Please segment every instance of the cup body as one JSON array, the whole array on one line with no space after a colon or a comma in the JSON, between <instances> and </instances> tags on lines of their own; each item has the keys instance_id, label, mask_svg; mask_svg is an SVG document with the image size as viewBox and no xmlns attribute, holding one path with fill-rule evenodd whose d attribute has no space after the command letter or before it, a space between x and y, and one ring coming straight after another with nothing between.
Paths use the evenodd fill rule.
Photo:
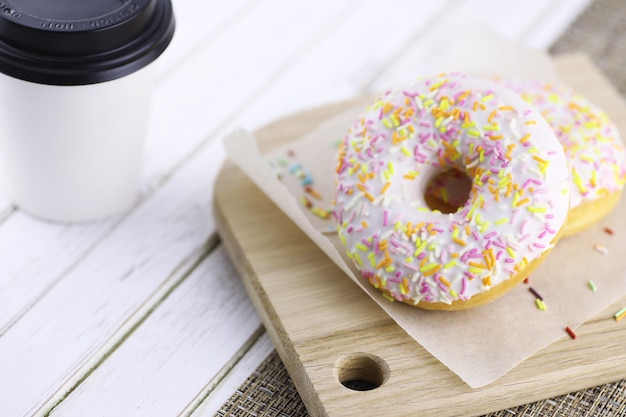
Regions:
<instances>
[{"instance_id":1,"label":"cup body","mask_svg":"<svg viewBox=\"0 0 626 417\"><path fill-rule=\"evenodd\" d=\"M3 0L0 4L0 112L5 123L0 132L0 188L21 210L44 219L64 222L97 220L122 210L131 204L138 191L155 71L155 61L168 46L173 36L175 23L170 0L66 0L62 2L46 0Z\"/></svg>"},{"instance_id":2,"label":"cup body","mask_svg":"<svg viewBox=\"0 0 626 417\"><path fill-rule=\"evenodd\" d=\"M55 221L90 221L109 216L129 206L136 196L139 185L152 91L155 66L151 64L132 74L102 83L71 86L39 84L0 74L0 111L6 123L0 134L0 186L10 200L23 210L38 217Z\"/></svg>"}]
</instances>

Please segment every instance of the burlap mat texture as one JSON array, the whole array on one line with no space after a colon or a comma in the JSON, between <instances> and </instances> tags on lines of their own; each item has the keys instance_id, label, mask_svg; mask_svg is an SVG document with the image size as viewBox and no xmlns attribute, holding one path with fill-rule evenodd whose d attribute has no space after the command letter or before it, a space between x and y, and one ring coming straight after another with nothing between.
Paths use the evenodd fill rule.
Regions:
<instances>
[{"instance_id":1,"label":"burlap mat texture","mask_svg":"<svg viewBox=\"0 0 626 417\"><path fill-rule=\"evenodd\" d=\"M586 9L550 49L550 53L556 55L568 52L585 52L604 73L621 94L626 97L626 0L596 0ZM221 417L308 417L308 413L276 351L274 351L230 398L216 414ZM543 417L562 416L575 417L626 416L626 379L612 383L529 404L492 413L482 417Z\"/></svg>"}]
</instances>

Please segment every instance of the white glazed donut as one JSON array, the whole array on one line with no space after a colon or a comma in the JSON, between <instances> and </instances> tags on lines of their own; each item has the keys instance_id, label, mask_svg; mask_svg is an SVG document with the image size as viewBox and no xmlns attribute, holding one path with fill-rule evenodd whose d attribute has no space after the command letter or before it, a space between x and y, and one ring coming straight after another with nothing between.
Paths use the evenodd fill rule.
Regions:
<instances>
[{"instance_id":1,"label":"white glazed donut","mask_svg":"<svg viewBox=\"0 0 626 417\"><path fill-rule=\"evenodd\" d=\"M569 200L569 178L564 152L546 121L516 94L492 82L468 78L460 74L442 75L421 79L409 88L390 91L370 105L351 127L338 153L334 215L338 223L338 234L348 254L363 277L389 298L427 309L462 309L476 306L492 300L524 279L542 260L558 240L567 216ZM448 169L456 169L467 174L472 183L469 199L457 212L446 214L430 209L424 199L424 187L433 176Z\"/></svg>"},{"instance_id":2,"label":"white glazed donut","mask_svg":"<svg viewBox=\"0 0 626 417\"><path fill-rule=\"evenodd\" d=\"M601 109L567 85L560 83L550 83L518 79L502 80L502 84L518 93L521 97L539 111L550 125L564 148L570 171L570 213L564 236L572 235L595 223L611 211L619 199L626 180L626 150L615 125Z\"/></svg>"}]
</instances>

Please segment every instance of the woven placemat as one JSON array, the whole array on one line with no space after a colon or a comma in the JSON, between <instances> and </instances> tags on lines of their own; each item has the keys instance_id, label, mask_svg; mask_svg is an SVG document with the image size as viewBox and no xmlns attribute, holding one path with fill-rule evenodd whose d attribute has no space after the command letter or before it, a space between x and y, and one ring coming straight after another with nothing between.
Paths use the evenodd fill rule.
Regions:
<instances>
[{"instance_id":1,"label":"woven placemat","mask_svg":"<svg viewBox=\"0 0 626 417\"><path fill-rule=\"evenodd\" d=\"M622 95L626 96L626 0L595 0L555 43L549 51L554 55L569 52L585 52L605 74ZM274 351L230 398L215 415L222 417L308 417L308 413L276 351ZM626 379L604 385L533 403L488 414L483 417L545 417L560 416L575 417L626 416Z\"/></svg>"}]
</instances>

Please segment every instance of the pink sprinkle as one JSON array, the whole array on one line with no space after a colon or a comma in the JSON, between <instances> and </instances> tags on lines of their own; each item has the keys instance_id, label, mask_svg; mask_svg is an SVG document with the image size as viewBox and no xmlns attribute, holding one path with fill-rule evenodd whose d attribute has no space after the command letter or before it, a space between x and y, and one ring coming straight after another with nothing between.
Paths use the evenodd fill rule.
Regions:
<instances>
[{"instance_id":1,"label":"pink sprinkle","mask_svg":"<svg viewBox=\"0 0 626 417\"><path fill-rule=\"evenodd\" d=\"M385 210L383 214L383 226L388 226L388 217L389 215L387 210Z\"/></svg>"},{"instance_id":2,"label":"pink sprinkle","mask_svg":"<svg viewBox=\"0 0 626 417\"><path fill-rule=\"evenodd\" d=\"M486 239L490 239L497 235L498 233L497 231L493 231L483 237Z\"/></svg>"},{"instance_id":3,"label":"pink sprinkle","mask_svg":"<svg viewBox=\"0 0 626 417\"><path fill-rule=\"evenodd\" d=\"M363 238L361 242L368 247L372 247L371 243L367 240L369 239Z\"/></svg>"},{"instance_id":4,"label":"pink sprinkle","mask_svg":"<svg viewBox=\"0 0 626 417\"><path fill-rule=\"evenodd\" d=\"M478 241L479 241L480 237L476 230L472 230L472 234L475 240Z\"/></svg>"},{"instance_id":5,"label":"pink sprinkle","mask_svg":"<svg viewBox=\"0 0 626 417\"><path fill-rule=\"evenodd\" d=\"M524 235L525 233L526 235L526 229L525 231L528 222L527 218L526 221L525 219L521 225L520 230L520 234Z\"/></svg>"},{"instance_id":6,"label":"pink sprinkle","mask_svg":"<svg viewBox=\"0 0 626 417\"><path fill-rule=\"evenodd\" d=\"M520 243L529 238L530 238L531 234L529 233L527 234L526 234L519 239L518 242L520 242Z\"/></svg>"},{"instance_id":7,"label":"pink sprinkle","mask_svg":"<svg viewBox=\"0 0 626 417\"><path fill-rule=\"evenodd\" d=\"M545 248L547 246L544 244L535 242L534 244L533 242L533 246L534 246L541 249Z\"/></svg>"},{"instance_id":8,"label":"pink sprinkle","mask_svg":"<svg viewBox=\"0 0 626 417\"><path fill-rule=\"evenodd\" d=\"M522 188L525 188L532 183L532 179L530 178L526 180L523 185Z\"/></svg>"},{"instance_id":9,"label":"pink sprinkle","mask_svg":"<svg viewBox=\"0 0 626 417\"><path fill-rule=\"evenodd\" d=\"M504 252L501 250L497 252L496 256L496 260L498 260L499 261Z\"/></svg>"},{"instance_id":10,"label":"pink sprinkle","mask_svg":"<svg viewBox=\"0 0 626 417\"><path fill-rule=\"evenodd\" d=\"M504 262L508 263L512 263L516 262L511 258L508 258L504 260L506 261Z\"/></svg>"},{"instance_id":11,"label":"pink sprinkle","mask_svg":"<svg viewBox=\"0 0 626 417\"><path fill-rule=\"evenodd\" d=\"M467 287L467 279L464 277L462 280L462 285L460 293L462 295L464 295L466 291Z\"/></svg>"},{"instance_id":12,"label":"pink sprinkle","mask_svg":"<svg viewBox=\"0 0 626 417\"><path fill-rule=\"evenodd\" d=\"M419 268L416 266L412 264L403 263L402 266L406 268L414 271L419 272Z\"/></svg>"},{"instance_id":13,"label":"pink sprinkle","mask_svg":"<svg viewBox=\"0 0 626 417\"><path fill-rule=\"evenodd\" d=\"M546 236L547 232L548 231L542 231L544 232L540 233L538 237L541 239Z\"/></svg>"},{"instance_id":14,"label":"pink sprinkle","mask_svg":"<svg viewBox=\"0 0 626 417\"><path fill-rule=\"evenodd\" d=\"M506 249L507 247L507 246L497 241L493 241L493 243L494 245L503 249Z\"/></svg>"}]
</instances>

